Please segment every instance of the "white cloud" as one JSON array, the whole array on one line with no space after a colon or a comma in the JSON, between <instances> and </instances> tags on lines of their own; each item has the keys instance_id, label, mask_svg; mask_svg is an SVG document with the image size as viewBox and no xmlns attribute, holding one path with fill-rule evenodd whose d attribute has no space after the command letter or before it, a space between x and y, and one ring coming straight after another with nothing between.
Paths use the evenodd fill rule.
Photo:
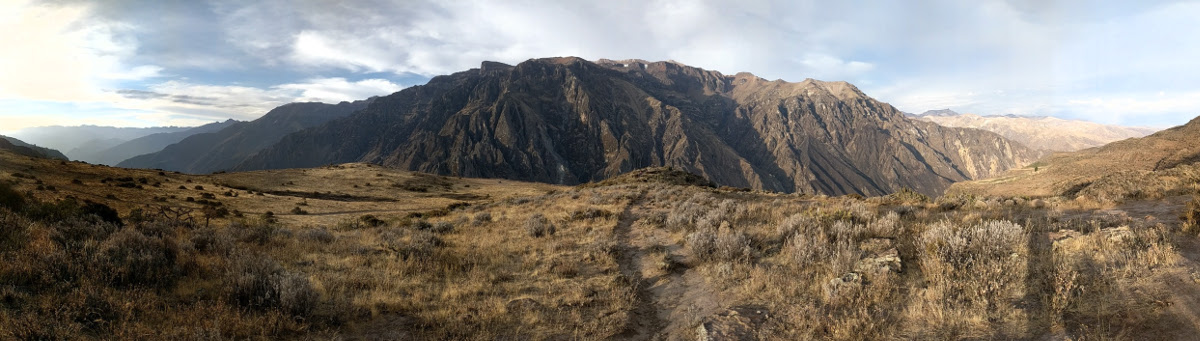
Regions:
<instances>
[{"instance_id":1,"label":"white cloud","mask_svg":"<svg viewBox=\"0 0 1200 341\"><path fill-rule=\"evenodd\" d=\"M361 100L373 96L379 96L393 93L402 89L401 86L384 79L366 79L354 82L338 77L324 78L310 79L303 83L287 84L276 86L277 89L301 91L297 101L310 101L334 103L345 101Z\"/></svg>"},{"instance_id":2,"label":"white cloud","mask_svg":"<svg viewBox=\"0 0 1200 341\"><path fill-rule=\"evenodd\" d=\"M128 65L123 62L137 50L137 40L127 32L131 26L117 22L100 22L89 20L89 7L82 5L51 6L28 2L5 5L8 14L0 18L0 31L9 33L0 36L0 79L0 98L17 98L35 100L74 101L90 101L110 99L102 90L120 80L140 80L159 76L162 68L152 65Z\"/></svg>"}]
</instances>

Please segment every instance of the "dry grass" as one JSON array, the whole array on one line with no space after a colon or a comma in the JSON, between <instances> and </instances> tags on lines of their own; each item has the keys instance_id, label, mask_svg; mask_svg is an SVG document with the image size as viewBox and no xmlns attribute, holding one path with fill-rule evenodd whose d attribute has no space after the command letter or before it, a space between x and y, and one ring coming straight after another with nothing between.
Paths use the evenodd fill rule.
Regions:
<instances>
[{"instance_id":1,"label":"dry grass","mask_svg":"<svg viewBox=\"0 0 1200 341\"><path fill-rule=\"evenodd\" d=\"M796 196L633 181L569 188L494 180L441 178L360 165L298 170L193 176L18 159L0 165L2 181L16 180L15 190L0 193L0 338L97 339L618 339L641 338L694 339L697 326L732 308L749 307L770 313L766 322L756 325L755 336L764 339L1073 339L1186 338L1197 325L1187 309L1200 295L1186 290L1200 266L1189 260L1196 231L1196 205L1137 211L1127 204L1052 197L1047 198L954 196L931 199L909 193L877 198ZM202 208L195 200L219 201L232 214L204 223L203 219L146 214L149 205ZM143 187L97 185L100 180L127 178L148 178ZM306 216L286 214L294 206L309 212ZM69 196L80 199L75 205L60 200Z\"/></svg>"}]
</instances>

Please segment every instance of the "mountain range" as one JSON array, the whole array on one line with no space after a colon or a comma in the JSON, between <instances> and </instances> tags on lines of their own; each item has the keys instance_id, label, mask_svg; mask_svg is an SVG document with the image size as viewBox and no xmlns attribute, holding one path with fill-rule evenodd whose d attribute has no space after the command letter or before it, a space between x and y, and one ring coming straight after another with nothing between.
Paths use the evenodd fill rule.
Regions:
<instances>
[{"instance_id":1,"label":"mountain range","mask_svg":"<svg viewBox=\"0 0 1200 341\"><path fill-rule=\"evenodd\" d=\"M250 156L231 170L248 170L306 167L349 162L367 162L415 171L471 177L487 177L569 184L597 181L642 167L671 166L707 177L718 184L786 192L878 195L906 188L935 196L953 182L986 177L1032 162L1041 153L987 131L947 127L907 118L892 106L869 97L849 83L806 80L801 82L769 81L744 72L732 76L672 62L588 60L570 57L528 60L515 66L486 61L479 68L434 78L427 83L377 99L355 114L293 133ZM121 166L170 168L173 164L132 159ZM185 167L190 172L220 169L212 167Z\"/></svg>"},{"instance_id":2,"label":"mountain range","mask_svg":"<svg viewBox=\"0 0 1200 341\"><path fill-rule=\"evenodd\" d=\"M11 136L33 144L62 151L67 156L74 160L82 160L104 150L134 139L153 134L161 133L180 132L192 129L192 127L156 127L142 128L84 125L80 126L49 126L28 128L19 130L10 134Z\"/></svg>"},{"instance_id":3,"label":"mountain range","mask_svg":"<svg viewBox=\"0 0 1200 341\"><path fill-rule=\"evenodd\" d=\"M135 168L152 168L193 173L206 173L229 170L253 154L277 142L285 135L307 128L319 125L336 118L345 116L364 108L372 99L335 104L315 103L291 103L275 108L258 119L250 122L225 122L219 130L194 134L184 138L155 152L132 157L116 164L120 167Z\"/></svg>"},{"instance_id":4,"label":"mountain range","mask_svg":"<svg viewBox=\"0 0 1200 341\"><path fill-rule=\"evenodd\" d=\"M1080 120L1067 120L1054 117L1040 116L1035 117L1011 115L998 115L982 116L974 114L961 114L948 109L926 111L925 113L909 116L917 119L933 122L943 126L981 129L997 133L1007 138L1033 148L1051 152L1074 151L1099 146L1120 140L1148 135L1158 130L1152 128L1115 126Z\"/></svg>"}]
</instances>

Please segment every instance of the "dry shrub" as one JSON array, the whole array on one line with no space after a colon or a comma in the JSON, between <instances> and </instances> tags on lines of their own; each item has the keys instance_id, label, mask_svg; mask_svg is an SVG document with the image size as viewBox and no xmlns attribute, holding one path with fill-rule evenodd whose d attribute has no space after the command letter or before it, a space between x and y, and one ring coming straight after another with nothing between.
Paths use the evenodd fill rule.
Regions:
<instances>
[{"instance_id":1,"label":"dry shrub","mask_svg":"<svg viewBox=\"0 0 1200 341\"><path fill-rule=\"evenodd\" d=\"M331 231L323 227L317 228L308 228L302 231L300 235L303 239L320 243L326 244L331 243L336 240L336 238Z\"/></svg>"},{"instance_id":2,"label":"dry shrub","mask_svg":"<svg viewBox=\"0 0 1200 341\"><path fill-rule=\"evenodd\" d=\"M148 237L133 228L124 228L99 245L99 256L97 260L97 269L107 282L116 286L141 286L164 287L172 285L179 272L175 262L179 255L179 249L173 240L160 237Z\"/></svg>"},{"instance_id":3,"label":"dry shrub","mask_svg":"<svg viewBox=\"0 0 1200 341\"><path fill-rule=\"evenodd\" d=\"M1182 224L1182 228L1184 232L1194 235L1200 233L1200 194L1194 194L1191 200L1187 204L1181 216Z\"/></svg>"},{"instance_id":4,"label":"dry shrub","mask_svg":"<svg viewBox=\"0 0 1200 341\"><path fill-rule=\"evenodd\" d=\"M487 211L482 211L484 212L479 212L474 215L472 223L473 225L477 226L492 222L493 218L491 213Z\"/></svg>"},{"instance_id":5,"label":"dry shrub","mask_svg":"<svg viewBox=\"0 0 1200 341\"><path fill-rule=\"evenodd\" d=\"M277 311L293 317L302 318L310 316L318 301L319 295L309 281L306 275L285 270L268 255L241 253L234 256L231 269L225 280L229 300L242 307L259 311Z\"/></svg>"},{"instance_id":6,"label":"dry shrub","mask_svg":"<svg viewBox=\"0 0 1200 341\"><path fill-rule=\"evenodd\" d=\"M1008 221L987 221L967 227L960 227L946 221L931 224L916 240L921 272L932 288L948 306L954 309L960 308L978 316L997 318L996 313L1002 310L1011 311L1011 307L1004 307L1019 292L1021 281L1024 277L1024 243L1028 238L1022 226Z\"/></svg>"},{"instance_id":7,"label":"dry shrub","mask_svg":"<svg viewBox=\"0 0 1200 341\"><path fill-rule=\"evenodd\" d=\"M727 223L722 223L717 233L716 239L714 243L715 252L712 254L720 261L749 261L752 256L752 250L749 239L745 232L740 230L735 230Z\"/></svg>"},{"instance_id":8,"label":"dry shrub","mask_svg":"<svg viewBox=\"0 0 1200 341\"><path fill-rule=\"evenodd\" d=\"M537 238L550 235L554 235L556 232L556 227L545 217L539 213L538 214L534 214L527 219L524 225L524 229L529 236Z\"/></svg>"}]
</instances>

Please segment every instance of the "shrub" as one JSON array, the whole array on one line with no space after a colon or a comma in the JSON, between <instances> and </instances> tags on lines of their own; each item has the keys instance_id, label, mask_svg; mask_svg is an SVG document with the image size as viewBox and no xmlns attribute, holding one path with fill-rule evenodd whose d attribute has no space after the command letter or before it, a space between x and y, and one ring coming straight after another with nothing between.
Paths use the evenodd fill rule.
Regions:
<instances>
[{"instance_id":1,"label":"shrub","mask_svg":"<svg viewBox=\"0 0 1200 341\"><path fill-rule=\"evenodd\" d=\"M454 224L450 222L441 221L443 222L439 222L433 223L430 229L431 232L442 234L451 232L454 228Z\"/></svg>"},{"instance_id":2,"label":"shrub","mask_svg":"<svg viewBox=\"0 0 1200 341\"><path fill-rule=\"evenodd\" d=\"M1200 194L1195 194L1186 206L1181 218L1183 222L1182 230L1193 235L1200 231Z\"/></svg>"},{"instance_id":3,"label":"shrub","mask_svg":"<svg viewBox=\"0 0 1200 341\"><path fill-rule=\"evenodd\" d=\"M484 212L479 212L474 215L473 220L473 224L478 226L484 224L491 222L493 218L491 213L486 211L482 211Z\"/></svg>"},{"instance_id":4,"label":"shrub","mask_svg":"<svg viewBox=\"0 0 1200 341\"><path fill-rule=\"evenodd\" d=\"M529 236L536 237L540 237L548 235L554 235L556 231L556 227L546 218L540 214L533 214L525 223L524 228Z\"/></svg>"},{"instance_id":5,"label":"shrub","mask_svg":"<svg viewBox=\"0 0 1200 341\"><path fill-rule=\"evenodd\" d=\"M695 257L705 260L713 259L716 248L716 230L709 228L698 229L694 232L688 234L685 238L685 244Z\"/></svg>"},{"instance_id":6,"label":"shrub","mask_svg":"<svg viewBox=\"0 0 1200 341\"><path fill-rule=\"evenodd\" d=\"M97 271L109 283L115 286L140 286L163 287L173 284L178 272L175 260L178 256L178 249L171 239L148 237L133 228L126 228L114 234L100 245L97 261Z\"/></svg>"},{"instance_id":7,"label":"shrub","mask_svg":"<svg viewBox=\"0 0 1200 341\"><path fill-rule=\"evenodd\" d=\"M234 246L234 240L229 234L218 230L214 228L205 227L193 231L189 240L189 246L198 252L213 254L226 255L232 251Z\"/></svg>"},{"instance_id":8,"label":"shrub","mask_svg":"<svg viewBox=\"0 0 1200 341\"><path fill-rule=\"evenodd\" d=\"M392 228L380 234L381 246L385 249L393 252L403 260L416 259L420 260L429 259L433 254L437 248L444 246L444 242L434 234L428 231L417 231L412 233L407 240L402 236L405 234L403 230Z\"/></svg>"},{"instance_id":9,"label":"shrub","mask_svg":"<svg viewBox=\"0 0 1200 341\"><path fill-rule=\"evenodd\" d=\"M714 255L717 260L724 261L746 261L750 259L752 255L752 250L750 244L750 240L744 232L740 230L735 230L727 223L722 223L718 231L714 244Z\"/></svg>"},{"instance_id":10,"label":"shrub","mask_svg":"<svg viewBox=\"0 0 1200 341\"><path fill-rule=\"evenodd\" d=\"M318 302L319 295L304 274L286 271L269 256L253 254L239 254L233 261L233 265L225 280L229 299L234 303L242 307L259 311L274 310L292 317L309 317Z\"/></svg>"},{"instance_id":11,"label":"shrub","mask_svg":"<svg viewBox=\"0 0 1200 341\"><path fill-rule=\"evenodd\" d=\"M433 225L426 221L422 219L416 219L411 221L409 225L412 228L416 230L427 230L432 229Z\"/></svg>"},{"instance_id":12,"label":"shrub","mask_svg":"<svg viewBox=\"0 0 1200 341\"><path fill-rule=\"evenodd\" d=\"M310 228L304 230L300 235L305 239L322 243L329 243L333 242L336 238L328 229L324 228Z\"/></svg>"},{"instance_id":13,"label":"shrub","mask_svg":"<svg viewBox=\"0 0 1200 341\"><path fill-rule=\"evenodd\" d=\"M574 221L583 220L589 220L609 218L615 215L611 212L606 210L590 207L585 209L577 209L571 213L570 219Z\"/></svg>"},{"instance_id":14,"label":"shrub","mask_svg":"<svg viewBox=\"0 0 1200 341\"><path fill-rule=\"evenodd\" d=\"M359 218L360 222L370 227L378 227L384 225L386 222L378 218L373 215L364 215Z\"/></svg>"},{"instance_id":15,"label":"shrub","mask_svg":"<svg viewBox=\"0 0 1200 341\"><path fill-rule=\"evenodd\" d=\"M0 181L0 206L15 211L20 211L25 205L25 200L24 196L12 188L12 184L7 182Z\"/></svg>"},{"instance_id":16,"label":"shrub","mask_svg":"<svg viewBox=\"0 0 1200 341\"><path fill-rule=\"evenodd\" d=\"M305 215L309 213L298 206L296 206L290 211L292 214L299 215Z\"/></svg>"}]
</instances>

